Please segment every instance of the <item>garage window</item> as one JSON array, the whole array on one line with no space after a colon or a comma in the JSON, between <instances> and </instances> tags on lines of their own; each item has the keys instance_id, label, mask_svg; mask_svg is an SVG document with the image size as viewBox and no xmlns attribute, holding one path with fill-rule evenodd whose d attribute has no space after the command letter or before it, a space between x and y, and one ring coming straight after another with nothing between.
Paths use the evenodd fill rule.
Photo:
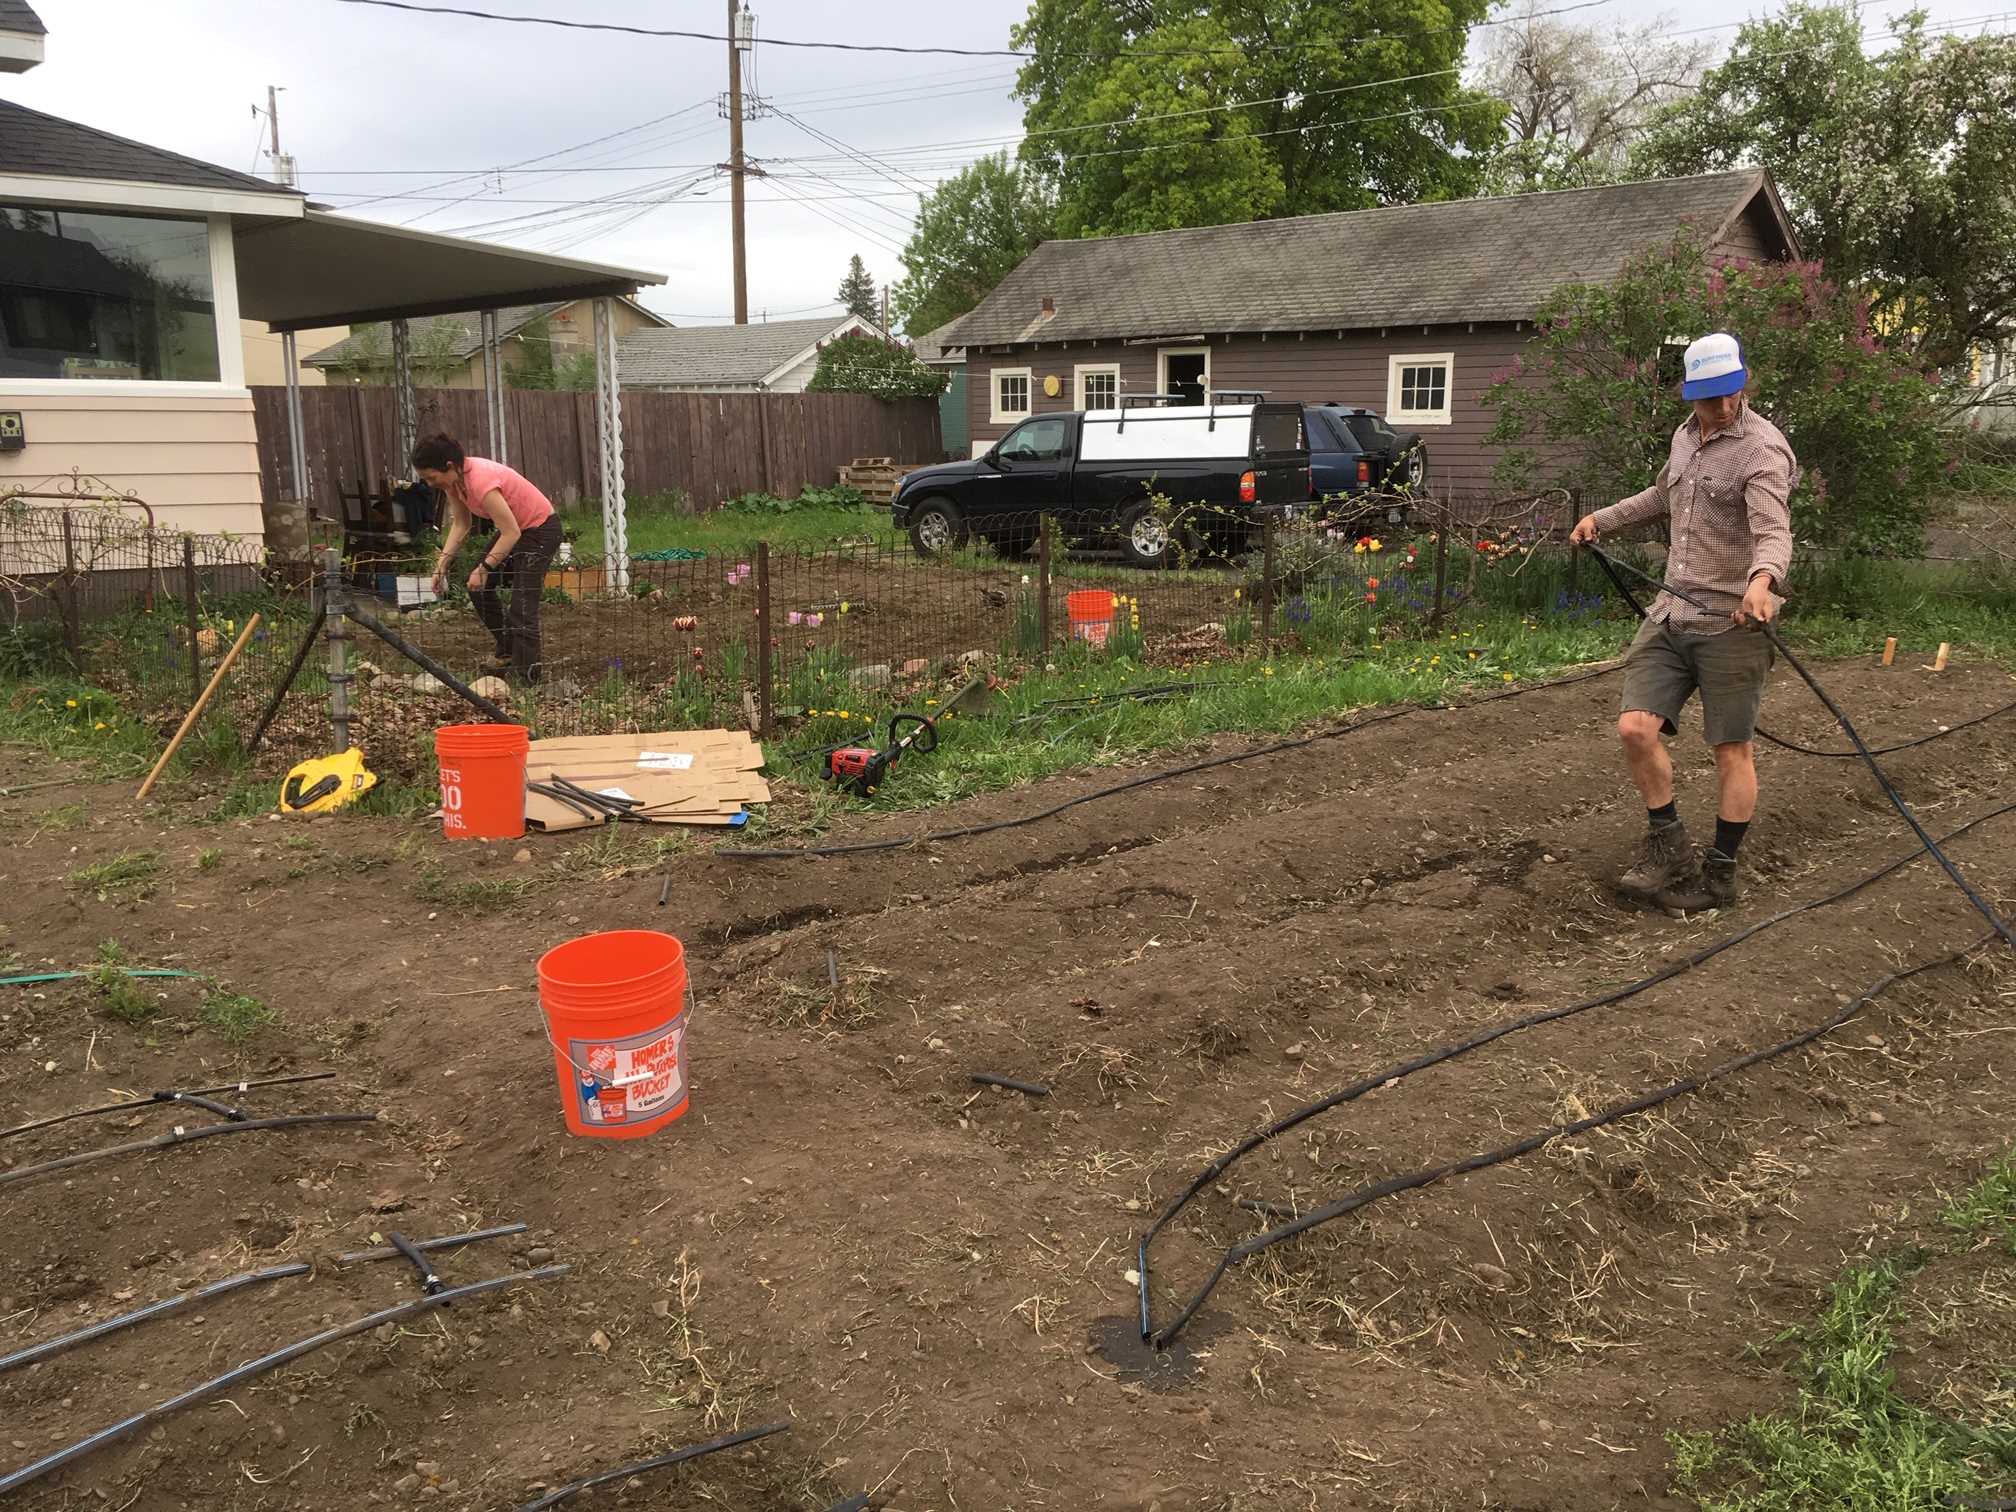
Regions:
<instances>
[{"instance_id":1,"label":"garage window","mask_svg":"<svg viewBox=\"0 0 2016 1512\"><path fill-rule=\"evenodd\" d=\"M992 369L992 402L991 419L997 423L1016 421L1028 416L1031 411L1032 380L1030 368L1008 369Z\"/></svg>"},{"instance_id":2,"label":"garage window","mask_svg":"<svg viewBox=\"0 0 2016 1512\"><path fill-rule=\"evenodd\" d=\"M1080 365L1075 368L1077 384L1076 407L1082 410L1093 409L1114 409L1118 407L1119 380L1119 368L1117 364L1103 365Z\"/></svg>"},{"instance_id":3,"label":"garage window","mask_svg":"<svg viewBox=\"0 0 2016 1512\"><path fill-rule=\"evenodd\" d=\"M1389 389L1386 417L1391 421L1415 424L1448 424L1452 422L1453 353L1394 355L1389 360Z\"/></svg>"}]
</instances>

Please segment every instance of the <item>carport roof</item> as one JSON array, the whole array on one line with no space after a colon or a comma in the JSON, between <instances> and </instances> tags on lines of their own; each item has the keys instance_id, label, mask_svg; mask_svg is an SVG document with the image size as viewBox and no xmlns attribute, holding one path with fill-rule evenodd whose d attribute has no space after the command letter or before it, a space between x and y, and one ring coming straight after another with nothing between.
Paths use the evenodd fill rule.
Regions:
<instances>
[{"instance_id":1,"label":"carport roof","mask_svg":"<svg viewBox=\"0 0 2016 1512\"><path fill-rule=\"evenodd\" d=\"M479 309L632 294L641 286L665 283L664 275L575 260L373 222L310 208L299 219L238 225L235 237L240 313L282 331L463 312Z\"/></svg>"}]
</instances>

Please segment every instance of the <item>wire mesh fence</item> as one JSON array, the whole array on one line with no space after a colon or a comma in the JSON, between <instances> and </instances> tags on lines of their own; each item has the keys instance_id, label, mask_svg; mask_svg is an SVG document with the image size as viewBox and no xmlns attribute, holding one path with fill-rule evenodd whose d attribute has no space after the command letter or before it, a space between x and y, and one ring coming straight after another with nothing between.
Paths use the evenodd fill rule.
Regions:
<instances>
[{"instance_id":1,"label":"wire mesh fence","mask_svg":"<svg viewBox=\"0 0 2016 1512\"><path fill-rule=\"evenodd\" d=\"M529 684L496 664L495 642L459 589L429 603L430 554L352 558L341 565L340 591L440 668L546 736L746 725L765 733L809 711L891 705L964 676L1094 656L1162 667L1284 651L1364 647L1395 616L1437 625L1476 594L1479 567L1531 552L1568 524L1565 498L1394 497L1286 516L1166 514L1157 527L1118 537L1110 519L1035 512L997 516L939 539L894 529L880 510L829 540L663 549L631 559L626 592L605 564L587 557L549 570L540 598L540 677ZM0 571L15 643L38 637L142 718L166 728L184 711L255 610L261 619L205 721L215 739L242 739L265 720L262 764L281 765L332 749L330 654L316 578L304 562L273 560L257 542L165 532L117 509L39 509L17 500L0 508ZM439 677L359 625L344 627L350 735L381 773L422 774L431 767L434 729L481 716Z\"/></svg>"}]
</instances>

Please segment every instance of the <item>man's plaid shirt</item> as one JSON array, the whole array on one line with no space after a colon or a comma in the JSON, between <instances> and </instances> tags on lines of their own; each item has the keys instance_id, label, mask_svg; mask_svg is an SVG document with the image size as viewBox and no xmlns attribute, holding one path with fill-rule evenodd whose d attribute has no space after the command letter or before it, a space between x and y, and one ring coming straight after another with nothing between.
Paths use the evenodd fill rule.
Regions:
<instances>
[{"instance_id":1,"label":"man's plaid shirt","mask_svg":"<svg viewBox=\"0 0 2016 1512\"><path fill-rule=\"evenodd\" d=\"M1671 537L1664 580L1712 607L1708 614L1669 593L1661 593L1648 609L1648 618L1684 633L1709 634L1729 630L1752 576L1759 571L1770 572L1774 587L1782 587L1791 562L1792 538L1788 498L1799 477L1797 459L1782 432L1744 403L1734 424L1702 442L1698 420L1692 416L1675 431L1667 464L1650 488L1594 513L1597 530L1603 535L1668 515Z\"/></svg>"}]
</instances>

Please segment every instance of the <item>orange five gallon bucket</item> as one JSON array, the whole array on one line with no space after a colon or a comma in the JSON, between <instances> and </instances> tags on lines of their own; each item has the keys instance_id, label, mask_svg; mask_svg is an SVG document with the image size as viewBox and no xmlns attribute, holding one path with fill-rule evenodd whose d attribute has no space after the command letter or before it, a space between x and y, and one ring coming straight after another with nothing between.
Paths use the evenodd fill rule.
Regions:
<instances>
[{"instance_id":1,"label":"orange five gallon bucket","mask_svg":"<svg viewBox=\"0 0 2016 1512\"><path fill-rule=\"evenodd\" d=\"M600 933L578 938L549 950L538 962L540 1003L552 1045L566 1124L575 1135L630 1138L646 1135L684 1114L689 1103L685 1041L690 1001L683 947L678 939L657 931L631 930Z\"/></svg>"},{"instance_id":2,"label":"orange five gallon bucket","mask_svg":"<svg viewBox=\"0 0 2016 1512\"><path fill-rule=\"evenodd\" d=\"M529 746L528 730L524 726L504 724L447 725L436 730L444 838L455 839L513 839L524 835L526 759Z\"/></svg>"},{"instance_id":3,"label":"orange five gallon bucket","mask_svg":"<svg viewBox=\"0 0 2016 1512\"><path fill-rule=\"evenodd\" d=\"M1098 646L1104 646L1107 642L1116 612L1116 594L1106 590L1079 590L1068 593L1066 605L1071 637Z\"/></svg>"}]
</instances>

